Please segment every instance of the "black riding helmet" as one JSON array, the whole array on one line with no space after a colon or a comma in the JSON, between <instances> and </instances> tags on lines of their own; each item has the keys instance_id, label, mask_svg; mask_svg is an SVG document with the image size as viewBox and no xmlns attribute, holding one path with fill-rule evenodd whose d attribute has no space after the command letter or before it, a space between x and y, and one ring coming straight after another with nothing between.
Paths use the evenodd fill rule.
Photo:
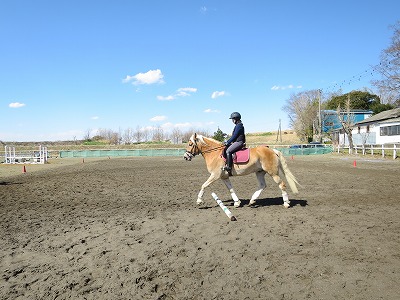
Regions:
<instances>
[{"instance_id":1,"label":"black riding helmet","mask_svg":"<svg viewBox=\"0 0 400 300\"><path fill-rule=\"evenodd\" d=\"M240 120L241 118L241 116L239 112L233 112L230 116L229 120L230 119Z\"/></svg>"}]
</instances>

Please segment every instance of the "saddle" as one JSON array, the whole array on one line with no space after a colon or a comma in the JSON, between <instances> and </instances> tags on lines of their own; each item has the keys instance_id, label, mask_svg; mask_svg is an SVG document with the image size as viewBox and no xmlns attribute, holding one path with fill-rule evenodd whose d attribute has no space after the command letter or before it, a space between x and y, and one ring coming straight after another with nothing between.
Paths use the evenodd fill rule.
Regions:
<instances>
[{"instance_id":1,"label":"saddle","mask_svg":"<svg viewBox=\"0 0 400 300\"><path fill-rule=\"evenodd\" d=\"M233 163L238 164L242 163L246 163L249 161L250 155L250 149L248 148L241 148L243 149L236 151L238 152L233 153ZM226 162L226 159L223 154L223 150L221 156Z\"/></svg>"}]
</instances>

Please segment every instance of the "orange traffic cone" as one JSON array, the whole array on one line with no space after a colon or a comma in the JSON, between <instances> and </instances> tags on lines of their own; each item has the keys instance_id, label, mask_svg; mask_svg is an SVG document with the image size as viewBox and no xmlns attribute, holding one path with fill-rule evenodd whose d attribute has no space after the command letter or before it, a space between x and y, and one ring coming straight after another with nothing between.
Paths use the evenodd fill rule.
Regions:
<instances>
[{"instance_id":1,"label":"orange traffic cone","mask_svg":"<svg viewBox=\"0 0 400 300\"><path fill-rule=\"evenodd\" d=\"M354 160L353 163L353 167L356 167L357 163L356 165L356 160Z\"/></svg>"}]
</instances>

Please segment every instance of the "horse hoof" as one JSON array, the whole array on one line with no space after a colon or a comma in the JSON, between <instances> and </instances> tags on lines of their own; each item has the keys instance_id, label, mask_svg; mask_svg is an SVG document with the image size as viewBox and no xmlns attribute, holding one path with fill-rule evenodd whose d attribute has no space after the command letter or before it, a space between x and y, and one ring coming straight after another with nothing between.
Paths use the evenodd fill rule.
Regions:
<instances>
[{"instance_id":1,"label":"horse hoof","mask_svg":"<svg viewBox=\"0 0 400 300\"><path fill-rule=\"evenodd\" d=\"M250 200L249 205L250 206L257 204L256 203L256 201L254 200Z\"/></svg>"},{"instance_id":2,"label":"horse hoof","mask_svg":"<svg viewBox=\"0 0 400 300\"><path fill-rule=\"evenodd\" d=\"M286 203L285 203L282 205L286 208L289 208L290 206L290 204Z\"/></svg>"},{"instance_id":3,"label":"horse hoof","mask_svg":"<svg viewBox=\"0 0 400 300\"><path fill-rule=\"evenodd\" d=\"M197 202L196 200L197 205L203 205L204 203L202 199L197 199Z\"/></svg>"},{"instance_id":4,"label":"horse hoof","mask_svg":"<svg viewBox=\"0 0 400 300\"><path fill-rule=\"evenodd\" d=\"M240 201L234 201L234 207L236 208L240 207L241 203Z\"/></svg>"}]
</instances>

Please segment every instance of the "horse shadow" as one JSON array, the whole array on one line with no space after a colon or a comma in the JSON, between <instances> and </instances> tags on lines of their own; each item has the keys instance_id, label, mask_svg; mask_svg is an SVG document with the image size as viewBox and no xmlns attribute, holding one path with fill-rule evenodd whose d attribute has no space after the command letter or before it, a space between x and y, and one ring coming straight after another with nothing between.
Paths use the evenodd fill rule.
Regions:
<instances>
[{"instance_id":1,"label":"horse shadow","mask_svg":"<svg viewBox=\"0 0 400 300\"><path fill-rule=\"evenodd\" d=\"M277 197L273 198L261 198L257 199L255 204L249 207L255 208L259 207L280 206L284 204L283 199L282 197ZM290 199L290 207L292 207L299 206L304 207L308 205L307 200ZM241 199L242 206L248 205L250 203L250 199L243 199L242 201Z\"/></svg>"},{"instance_id":2,"label":"horse shadow","mask_svg":"<svg viewBox=\"0 0 400 300\"><path fill-rule=\"evenodd\" d=\"M14 182L10 182L0 181L0 185L10 185L17 184L21 184L23 183Z\"/></svg>"},{"instance_id":3,"label":"horse shadow","mask_svg":"<svg viewBox=\"0 0 400 300\"><path fill-rule=\"evenodd\" d=\"M282 197L277 197L273 198L263 198L257 199L255 204L248 207L254 208L263 207L276 206L280 206L284 204L283 199ZM299 206L304 207L308 205L307 200L290 199L290 207L292 207ZM250 199L240 199L241 201L241 207L248 206L250 202ZM222 200L222 201L227 207L229 206L233 206L233 200ZM200 207L200 209L210 209L216 206L207 206L209 205Z\"/></svg>"}]
</instances>

